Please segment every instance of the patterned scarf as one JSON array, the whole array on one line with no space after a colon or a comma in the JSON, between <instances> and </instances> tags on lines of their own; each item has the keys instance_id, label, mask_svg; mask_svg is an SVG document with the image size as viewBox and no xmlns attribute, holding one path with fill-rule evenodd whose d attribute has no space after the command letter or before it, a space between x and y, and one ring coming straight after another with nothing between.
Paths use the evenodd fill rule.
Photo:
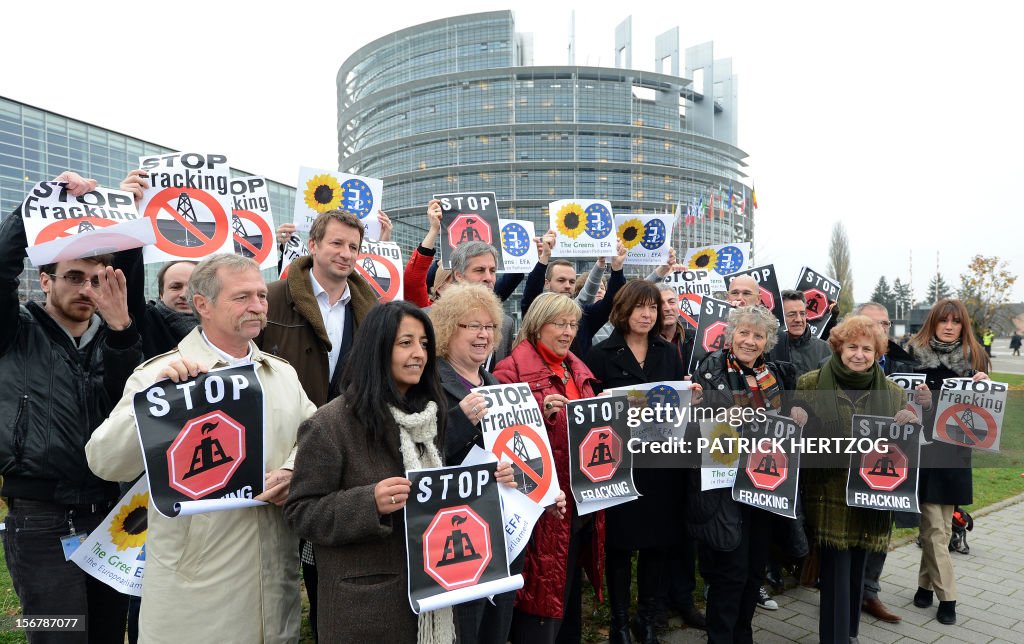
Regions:
<instances>
[{"instance_id":1,"label":"patterned scarf","mask_svg":"<svg viewBox=\"0 0 1024 644\"><path fill-rule=\"evenodd\" d=\"M942 366L946 367L961 377L970 377L974 372L968 351L963 348L961 339L949 343L943 342L934 337L929 340L928 348L914 346L914 356L918 361L920 366L926 369Z\"/></svg>"},{"instance_id":2,"label":"patterned scarf","mask_svg":"<svg viewBox=\"0 0 1024 644\"><path fill-rule=\"evenodd\" d=\"M767 408L780 410L782 403L782 393L776 378L768 368L763 356L758 357L752 368L741 364L730 351L726 357L727 369L727 379L736 405L742 407ZM757 386L754 390L749 389L746 376L753 375Z\"/></svg>"},{"instance_id":3,"label":"patterned scarf","mask_svg":"<svg viewBox=\"0 0 1024 644\"><path fill-rule=\"evenodd\" d=\"M422 412L406 413L389 404L389 409L400 430L400 450L404 466L407 470L440 467L444 464L435 443L437 432L437 404L433 401L429 401ZM451 607L446 607L438 610L420 613L418 617L418 635L417 644L449 644L455 641L454 615Z\"/></svg>"}]
</instances>

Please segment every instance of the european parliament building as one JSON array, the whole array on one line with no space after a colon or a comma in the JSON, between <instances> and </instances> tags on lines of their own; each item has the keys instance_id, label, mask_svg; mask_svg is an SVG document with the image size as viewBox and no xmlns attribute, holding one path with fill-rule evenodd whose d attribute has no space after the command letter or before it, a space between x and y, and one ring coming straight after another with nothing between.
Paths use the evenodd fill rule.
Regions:
<instances>
[{"instance_id":1,"label":"european parliament building","mask_svg":"<svg viewBox=\"0 0 1024 644\"><path fill-rule=\"evenodd\" d=\"M98 181L101 186L116 188L131 169L138 168L139 156L176 152L170 148L0 96L0 217L5 217L19 206L30 189L38 182L51 180L67 169ZM294 187L267 180L267 187L273 213L277 224L292 220ZM21 275L21 298L42 301L44 296L39 288L37 270L29 269ZM155 272L159 267L155 264L147 280L147 296L156 297ZM232 170L235 177L248 175Z\"/></svg>"},{"instance_id":2,"label":"european parliament building","mask_svg":"<svg viewBox=\"0 0 1024 644\"><path fill-rule=\"evenodd\" d=\"M744 152L737 147L737 82L728 59L715 61L711 42L688 48L681 62L677 27L655 39L655 72L632 70L631 19L619 24L615 34L615 67L577 66L571 59L565 66L532 66L532 35L517 33L512 11L495 11L441 19L397 31L361 47L344 62L337 73L339 166L342 171L384 179L384 207L396 223L395 237L408 252L423 236L426 204L433 194L484 191L496 192L501 217L535 220L539 233L547 228L548 203L561 198L608 199L617 213L684 213L700 200L727 193L729 187L745 196ZM676 227L674 247L751 240L750 198L723 216Z\"/></svg>"}]
</instances>

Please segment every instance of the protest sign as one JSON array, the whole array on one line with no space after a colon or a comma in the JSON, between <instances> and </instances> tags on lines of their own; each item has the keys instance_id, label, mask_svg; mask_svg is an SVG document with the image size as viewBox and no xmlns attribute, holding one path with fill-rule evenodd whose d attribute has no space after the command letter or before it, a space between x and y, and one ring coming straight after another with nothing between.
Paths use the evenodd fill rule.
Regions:
<instances>
[{"instance_id":1,"label":"protest sign","mask_svg":"<svg viewBox=\"0 0 1024 644\"><path fill-rule=\"evenodd\" d=\"M846 496L847 506L881 510L895 510L919 513L917 492L921 426L916 424L898 424L891 417L864 415L853 415L851 431L854 439L868 439L875 442L876 449L852 456L847 482Z\"/></svg>"},{"instance_id":2,"label":"protest sign","mask_svg":"<svg viewBox=\"0 0 1024 644\"><path fill-rule=\"evenodd\" d=\"M495 194L491 192L484 193L467 193L437 194L432 197L439 200L442 210L441 229L438 241L441 268L451 269L451 256L455 249L464 242L479 241L492 245L498 254L497 268L502 269L504 264L498 212Z\"/></svg>"},{"instance_id":3,"label":"protest sign","mask_svg":"<svg viewBox=\"0 0 1024 644\"><path fill-rule=\"evenodd\" d=\"M409 598L412 609L417 614L522 588L522 575L510 576L508 566L497 482L493 477L494 463L482 464L406 471L406 476L411 482L411 493L404 509L406 532Z\"/></svg>"},{"instance_id":4,"label":"protest sign","mask_svg":"<svg viewBox=\"0 0 1024 644\"><path fill-rule=\"evenodd\" d=\"M525 548L537 522L544 511L543 507L531 500L518 489L499 484L498 488L502 511L503 529L508 561L513 562ZM473 465L487 463L497 464L498 460L494 454L474 445L464 459L462 465Z\"/></svg>"},{"instance_id":5,"label":"protest sign","mask_svg":"<svg viewBox=\"0 0 1024 644\"><path fill-rule=\"evenodd\" d=\"M549 227L557 232L556 243L552 251L552 257L607 257L616 255L616 241L614 217L610 202L602 200L580 200L560 200L549 203Z\"/></svg>"},{"instance_id":6,"label":"protest sign","mask_svg":"<svg viewBox=\"0 0 1024 644\"><path fill-rule=\"evenodd\" d=\"M264 492L264 402L262 386L252 363L241 366L212 370L193 379L178 383L165 379L135 394L133 402L137 428L143 450L146 472L154 506L161 514L168 517L262 505L252 498Z\"/></svg>"},{"instance_id":7,"label":"protest sign","mask_svg":"<svg viewBox=\"0 0 1024 644\"><path fill-rule=\"evenodd\" d=\"M275 226L270 206L269 196L266 185L266 179L262 177L249 177L240 179L231 179L230 186L232 201L232 229L234 253L252 258L260 265L260 269L276 268L278 262L277 247L275 236Z\"/></svg>"},{"instance_id":8,"label":"protest sign","mask_svg":"<svg viewBox=\"0 0 1024 644\"><path fill-rule=\"evenodd\" d=\"M759 300L762 306L770 310L779 322L781 331L787 329L780 291L774 267L771 264L741 271L724 276L727 285L732 278L745 275L751 277L758 283L759 291Z\"/></svg>"},{"instance_id":9,"label":"protest sign","mask_svg":"<svg viewBox=\"0 0 1024 644\"><path fill-rule=\"evenodd\" d=\"M632 453L626 448L631 435L628 425L628 400L621 396L599 397L570 401L567 406L570 485L580 515L635 500L639 495L632 477Z\"/></svg>"},{"instance_id":10,"label":"protest sign","mask_svg":"<svg viewBox=\"0 0 1024 644\"><path fill-rule=\"evenodd\" d=\"M140 213L151 220L156 240L155 244L144 248L144 263L158 263L178 259L199 260L215 253L234 253L231 216L232 206L228 161L225 155L190 153L170 153L165 155L140 157L140 167L146 171L151 187L145 190L139 206Z\"/></svg>"},{"instance_id":11,"label":"protest sign","mask_svg":"<svg viewBox=\"0 0 1024 644\"><path fill-rule=\"evenodd\" d=\"M503 261L502 271L510 273L529 273L538 262L539 258L536 245L534 241L535 233L534 222L526 220L513 220L499 219L501 246Z\"/></svg>"},{"instance_id":12,"label":"protest sign","mask_svg":"<svg viewBox=\"0 0 1024 644\"><path fill-rule=\"evenodd\" d=\"M364 240L360 254L353 269L362 276L376 293L380 302L388 302L403 299L404 289L404 268L400 246L394 242L377 242Z\"/></svg>"},{"instance_id":13,"label":"protest sign","mask_svg":"<svg viewBox=\"0 0 1024 644\"><path fill-rule=\"evenodd\" d=\"M34 266L137 248L154 243L155 237L149 222L139 216L131 194L123 191L97 188L79 197L69 194L66 183L54 182L40 182L32 188L23 201L21 211L28 246L27 255Z\"/></svg>"},{"instance_id":14,"label":"protest sign","mask_svg":"<svg viewBox=\"0 0 1024 644\"><path fill-rule=\"evenodd\" d=\"M625 265L660 265L665 263L668 259L671 248L671 234L675 216L671 215L615 215L615 224L619 238L627 249Z\"/></svg>"},{"instance_id":15,"label":"protest sign","mask_svg":"<svg viewBox=\"0 0 1024 644\"><path fill-rule=\"evenodd\" d=\"M736 479L732 489L732 500L791 518L796 518L796 499L798 488L800 452L789 453L793 441L800 441L803 431L792 419L769 412L765 421L745 423L740 437L753 440L752 448L742 456Z\"/></svg>"},{"instance_id":16,"label":"protest sign","mask_svg":"<svg viewBox=\"0 0 1024 644\"><path fill-rule=\"evenodd\" d=\"M140 478L106 516L103 520L74 551L69 559L88 574L119 592L138 597L142 595L142 583L145 565L145 545L148 523L149 494L145 478Z\"/></svg>"},{"instance_id":17,"label":"protest sign","mask_svg":"<svg viewBox=\"0 0 1024 644\"><path fill-rule=\"evenodd\" d=\"M300 257L309 255L309 248L298 232L293 232L285 244L282 254L281 270L280 279L286 279L288 268L292 262Z\"/></svg>"},{"instance_id":18,"label":"protest sign","mask_svg":"<svg viewBox=\"0 0 1024 644\"><path fill-rule=\"evenodd\" d=\"M920 405L915 402L915 389L920 384L926 384L926 378L925 374L910 373L894 373L887 376L887 379L897 384L906 391L908 408L913 410L915 414L919 419L923 419L923 411ZM924 432L921 432L921 436L924 437Z\"/></svg>"},{"instance_id":19,"label":"protest sign","mask_svg":"<svg viewBox=\"0 0 1024 644\"><path fill-rule=\"evenodd\" d=\"M939 392L933 429L933 440L980 450L999 452L1000 436L1007 396L1008 384L989 380L974 381L969 378L950 378L944 380Z\"/></svg>"},{"instance_id":20,"label":"protest sign","mask_svg":"<svg viewBox=\"0 0 1024 644\"><path fill-rule=\"evenodd\" d=\"M327 170L322 170L300 167L293 211L293 221L298 231L308 231L313 221L321 214L328 211L339 209L357 216L364 225L364 239L380 240L381 228L377 215L382 208L383 180Z\"/></svg>"},{"instance_id":21,"label":"protest sign","mask_svg":"<svg viewBox=\"0 0 1024 644\"><path fill-rule=\"evenodd\" d=\"M629 406L629 424L631 438L643 442L655 442L683 438L685 432L686 424L683 420L690 405L691 394L690 389L691 383L687 381L663 381L607 389L607 393L625 396Z\"/></svg>"},{"instance_id":22,"label":"protest sign","mask_svg":"<svg viewBox=\"0 0 1024 644\"><path fill-rule=\"evenodd\" d=\"M690 270L708 270L713 291L723 291L727 289L723 276L749 268L750 264L750 242L688 248L681 263Z\"/></svg>"},{"instance_id":23,"label":"protest sign","mask_svg":"<svg viewBox=\"0 0 1024 644\"><path fill-rule=\"evenodd\" d=\"M820 338L824 329L828 324L832 316L831 303L838 301L841 287L837 281L807 267L802 267L798 277L795 289L804 293L806 301L807 322L811 329L812 335Z\"/></svg>"},{"instance_id":24,"label":"protest sign","mask_svg":"<svg viewBox=\"0 0 1024 644\"><path fill-rule=\"evenodd\" d=\"M693 373L697 363L707 355L725 347L725 333L728 315L732 307L728 302L708 297L702 299L695 339L687 373Z\"/></svg>"},{"instance_id":25,"label":"protest sign","mask_svg":"<svg viewBox=\"0 0 1024 644\"><path fill-rule=\"evenodd\" d=\"M736 479L740 454L737 447L740 436L739 430L726 422L706 421L700 421L700 437L708 447L700 450L701 460L701 491L732 487Z\"/></svg>"},{"instance_id":26,"label":"protest sign","mask_svg":"<svg viewBox=\"0 0 1024 644\"><path fill-rule=\"evenodd\" d=\"M543 418L529 385L521 383L473 388L473 392L481 394L485 397L487 412L477 425L483 438L484 448L492 452L501 460L512 462L518 488L534 502L545 507L553 503L559 491L558 481L552 452Z\"/></svg>"}]
</instances>

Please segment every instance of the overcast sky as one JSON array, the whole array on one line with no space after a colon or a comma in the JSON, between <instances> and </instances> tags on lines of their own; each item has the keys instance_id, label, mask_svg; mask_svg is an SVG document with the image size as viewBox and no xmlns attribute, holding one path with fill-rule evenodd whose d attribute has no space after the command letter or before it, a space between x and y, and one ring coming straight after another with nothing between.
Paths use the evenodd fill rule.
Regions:
<instances>
[{"instance_id":1,"label":"overcast sky","mask_svg":"<svg viewBox=\"0 0 1024 644\"><path fill-rule=\"evenodd\" d=\"M774 263L785 288L805 264L825 270L832 223L843 220L850 237L856 300L867 300L880 276L908 281L912 267L915 296L921 300L937 266L954 289L973 254L1000 255L1015 273L1024 269L1020 150L1024 140L1020 103L1023 11L1013 3L889 2L771 2L646 3L594 3L576 7L577 64L613 66L614 25L633 14L633 67L652 71L654 36L678 24L681 48L713 39L716 57L731 57L739 80L739 146L748 153L749 172L757 187L755 249L757 264ZM222 2L179 0L169 3L136 2L72 3L52 0L42 7L25 2L5 3L0 94L172 148L228 154L233 166L294 185L299 166L337 168L335 74L346 57L365 43L396 30L445 16L512 7L495 2ZM535 64L565 64L571 3L517 2L517 30L534 32ZM1017 284L1015 300L1024 300L1024 284Z\"/></svg>"}]
</instances>

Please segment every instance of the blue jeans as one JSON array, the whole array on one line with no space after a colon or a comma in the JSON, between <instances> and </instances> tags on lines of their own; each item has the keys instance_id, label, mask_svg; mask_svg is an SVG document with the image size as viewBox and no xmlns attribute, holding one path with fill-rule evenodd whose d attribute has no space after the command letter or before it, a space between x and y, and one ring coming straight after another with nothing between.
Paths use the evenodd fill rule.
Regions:
<instances>
[{"instance_id":1,"label":"blue jeans","mask_svg":"<svg viewBox=\"0 0 1024 644\"><path fill-rule=\"evenodd\" d=\"M96 506L67 506L25 499L9 499L10 510L6 518L6 530L2 533L7 566L22 607L22 614L27 616L42 615L85 616L87 632L55 632L37 631L27 633L30 644L105 642L122 642L124 638L128 601L128 596L120 593L86 573L74 563L65 560L60 538L69 535L72 523L77 533L93 531L109 511L113 504Z\"/></svg>"}]
</instances>

